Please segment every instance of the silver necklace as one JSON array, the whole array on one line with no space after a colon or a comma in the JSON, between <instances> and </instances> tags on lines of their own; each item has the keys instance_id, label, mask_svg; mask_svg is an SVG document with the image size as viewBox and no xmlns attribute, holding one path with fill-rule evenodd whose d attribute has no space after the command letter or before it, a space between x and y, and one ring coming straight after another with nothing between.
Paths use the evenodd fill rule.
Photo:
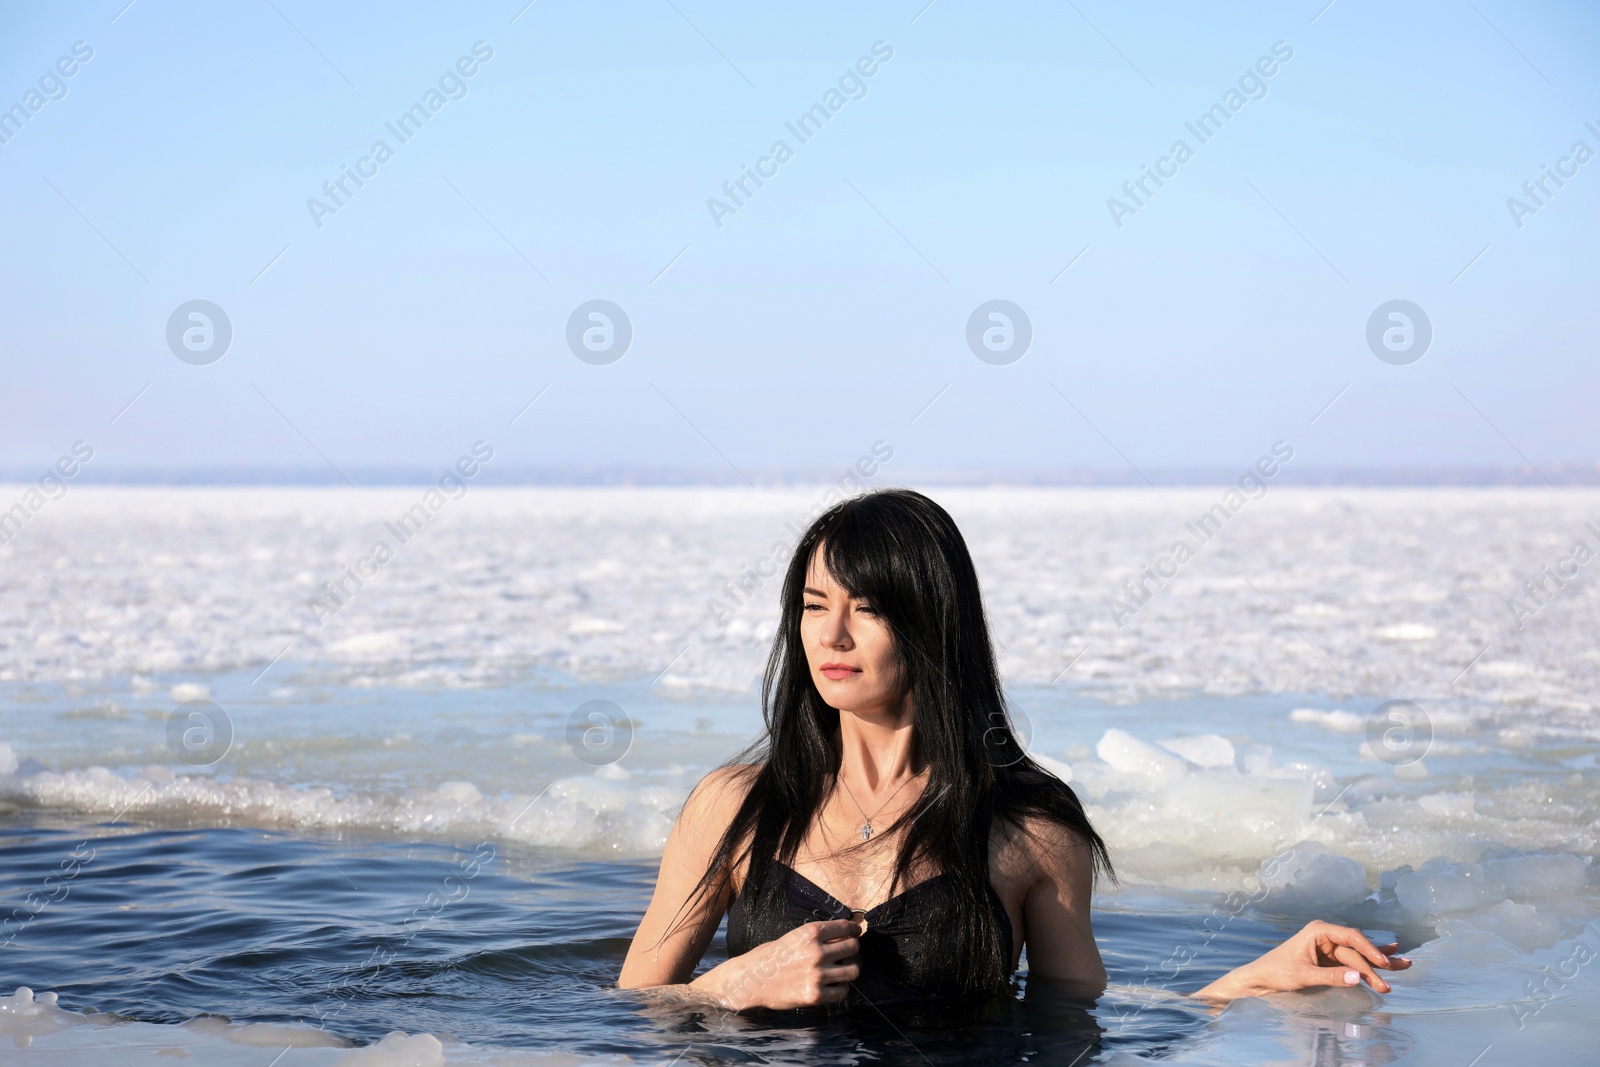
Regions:
<instances>
[{"instance_id":1,"label":"silver necklace","mask_svg":"<svg viewBox=\"0 0 1600 1067\"><path fill-rule=\"evenodd\" d=\"M909 777L869 816L851 791L841 772L838 776L838 780L864 817L864 822L858 830L863 841L869 840L874 832L872 824L872 818L882 811L909 782L920 776L920 773Z\"/></svg>"}]
</instances>

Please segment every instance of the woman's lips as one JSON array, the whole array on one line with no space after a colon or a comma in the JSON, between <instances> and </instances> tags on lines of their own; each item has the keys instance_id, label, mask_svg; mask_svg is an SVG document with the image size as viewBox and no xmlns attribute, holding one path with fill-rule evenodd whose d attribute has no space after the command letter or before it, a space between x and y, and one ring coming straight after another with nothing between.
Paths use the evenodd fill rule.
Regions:
<instances>
[{"instance_id":1,"label":"woman's lips","mask_svg":"<svg viewBox=\"0 0 1600 1067\"><path fill-rule=\"evenodd\" d=\"M831 680L840 680L858 675L860 670L855 668L832 664L821 666L820 671L823 675Z\"/></svg>"}]
</instances>

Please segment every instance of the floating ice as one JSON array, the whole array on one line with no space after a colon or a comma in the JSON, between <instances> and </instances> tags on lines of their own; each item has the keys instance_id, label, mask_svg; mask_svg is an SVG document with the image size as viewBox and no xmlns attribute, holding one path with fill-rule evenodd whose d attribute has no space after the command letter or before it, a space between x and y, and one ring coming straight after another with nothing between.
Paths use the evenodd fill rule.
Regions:
<instances>
[{"instance_id":1,"label":"floating ice","mask_svg":"<svg viewBox=\"0 0 1600 1067\"><path fill-rule=\"evenodd\" d=\"M1227 739L1215 734L1161 740L1158 744L1198 767L1210 769L1234 766L1236 759L1235 747Z\"/></svg>"},{"instance_id":2,"label":"floating ice","mask_svg":"<svg viewBox=\"0 0 1600 1067\"><path fill-rule=\"evenodd\" d=\"M55 1032L71 1022L66 1013L57 1007L57 994L51 991L35 995L31 988L23 986L17 988L11 996L0 996L0 1038L10 1038L18 1047L27 1047L34 1037Z\"/></svg>"},{"instance_id":3,"label":"floating ice","mask_svg":"<svg viewBox=\"0 0 1600 1067\"><path fill-rule=\"evenodd\" d=\"M11 576L48 569L81 618L43 582L11 577L0 600L0 680L102 679L139 671L191 674L272 667L265 684L283 686L300 664L316 663L330 682L406 685L492 684L531 675L528 661L584 679L664 676L664 688L755 691L775 619L777 582L745 574L817 499L815 488L481 488L397 550L393 563L358 587L349 579L336 614L312 608L415 498L410 489L81 487L69 511L44 516L2 548ZM1600 584L1571 582L1532 619L1518 620L1506 600L1522 594L1516 576L1549 564L1551 531L1579 530L1600 511L1595 491L1310 489L1283 487L1237 536L1231 527L1200 549L1194 564L1120 624L1106 604L1215 499L1212 490L932 489L966 534L984 585L987 609L1005 642L1008 683L1081 685L1114 702L1182 693L1398 694L1427 703L1436 720L1463 699L1488 709L1486 727L1600 738L1600 663L1591 636L1600 626ZM1293 567L1268 564L1255 545L1293 546Z\"/></svg>"},{"instance_id":4,"label":"floating ice","mask_svg":"<svg viewBox=\"0 0 1600 1067\"><path fill-rule=\"evenodd\" d=\"M374 1044L347 1053L337 1061L338 1067L441 1067L444 1063L444 1048L438 1039L429 1034L410 1035L397 1031L390 1033Z\"/></svg>"},{"instance_id":5,"label":"floating ice","mask_svg":"<svg viewBox=\"0 0 1600 1067\"><path fill-rule=\"evenodd\" d=\"M532 1067L624 1067L635 1062L621 1055L585 1056L553 1050L536 1051L470 1045L448 1035L390 1033L378 1042L359 1048L340 1035L304 1024L236 1023L217 1015L203 1015L180 1024L156 1024L130 1021L116 1016L64 1010L57 1005L55 993L35 994L21 986L11 996L0 996L0 1038L8 1046L4 1061L49 1063L57 1067L103 1067L108 1063L131 1067L189 1061L219 1067L259 1067L266 1063L323 1067L444 1067L448 1065L484 1065Z\"/></svg>"},{"instance_id":6,"label":"floating ice","mask_svg":"<svg viewBox=\"0 0 1600 1067\"><path fill-rule=\"evenodd\" d=\"M1437 628L1425 624L1415 623L1400 623L1377 628L1374 635L1387 640L1412 642L1419 641L1430 641L1439 635Z\"/></svg>"},{"instance_id":7,"label":"floating ice","mask_svg":"<svg viewBox=\"0 0 1600 1067\"><path fill-rule=\"evenodd\" d=\"M445 834L457 839L495 834L530 844L634 854L660 851L691 782L680 780L636 783L587 775L553 780L538 794L486 797L471 782L451 781L392 794L349 792L338 795L324 787L295 788L249 777L220 780L205 775L177 774L165 766L146 767L130 778L98 766L59 772L24 765L0 776L0 799L91 814L120 813L150 818L313 830L367 829L400 835Z\"/></svg>"},{"instance_id":8,"label":"floating ice","mask_svg":"<svg viewBox=\"0 0 1600 1067\"><path fill-rule=\"evenodd\" d=\"M1477 863L1453 864L1440 859L1433 859L1423 864L1420 869L1401 876L1395 886L1395 894L1402 906L1419 918L1427 919L1454 912L1464 912L1505 900L1505 886L1497 876Z\"/></svg>"},{"instance_id":9,"label":"floating ice","mask_svg":"<svg viewBox=\"0 0 1600 1067\"><path fill-rule=\"evenodd\" d=\"M455 801L465 807L479 803L483 798L476 786L469 782L459 781L450 781L439 784L436 791L443 797Z\"/></svg>"},{"instance_id":10,"label":"floating ice","mask_svg":"<svg viewBox=\"0 0 1600 1067\"><path fill-rule=\"evenodd\" d=\"M1141 741L1125 731L1113 728L1106 731L1096 747L1096 753L1099 758L1123 776L1125 780L1149 788L1182 778L1187 773L1188 765L1184 759L1151 744Z\"/></svg>"},{"instance_id":11,"label":"floating ice","mask_svg":"<svg viewBox=\"0 0 1600 1067\"><path fill-rule=\"evenodd\" d=\"M1439 924L1437 931L1440 936L1447 936L1459 929L1472 929L1492 934L1525 953L1555 945L1559 939L1562 924L1554 915L1541 914L1536 906L1504 900L1462 918L1447 918Z\"/></svg>"},{"instance_id":12,"label":"floating ice","mask_svg":"<svg viewBox=\"0 0 1600 1067\"><path fill-rule=\"evenodd\" d=\"M1578 856L1563 854L1530 856L1525 854L1486 862L1484 866L1487 872L1500 881L1508 898L1516 900L1525 900L1572 895L1583 889L1588 879L1588 865Z\"/></svg>"},{"instance_id":13,"label":"floating ice","mask_svg":"<svg viewBox=\"0 0 1600 1067\"><path fill-rule=\"evenodd\" d=\"M23 986L17 988L10 997L0 997L0 1013L17 1018L36 1017L47 1014L49 1010L55 1007L58 995L51 991L35 996L31 988Z\"/></svg>"},{"instance_id":14,"label":"floating ice","mask_svg":"<svg viewBox=\"0 0 1600 1067\"><path fill-rule=\"evenodd\" d=\"M1277 910L1310 913L1347 907L1367 897L1370 892L1364 868L1359 862L1339 854L1319 841L1301 841L1284 852L1263 861L1258 877L1263 888L1268 891L1267 906Z\"/></svg>"},{"instance_id":15,"label":"floating ice","mask_svg":"<svg viewBox=\"0 0 1600 1067\"><path fill-rule=\"evenodd\" d=\"M1347 733L1360 733L1366 728L1366 718L1344 710L1323 710L1307 708L1296 708L1291 711L1289 717L1293 722L1318 726L1331 731Z\"/></svg>"}]
</instances>

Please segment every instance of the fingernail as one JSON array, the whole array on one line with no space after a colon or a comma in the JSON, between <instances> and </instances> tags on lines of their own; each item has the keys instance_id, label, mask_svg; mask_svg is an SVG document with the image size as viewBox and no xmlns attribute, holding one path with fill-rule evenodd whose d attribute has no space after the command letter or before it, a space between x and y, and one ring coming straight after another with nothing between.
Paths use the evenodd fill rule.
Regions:
<instances>
[{"instance_id":1,"label":"fingernail","mask_svg":"<svg viewBox=\"0 0 1600 1067\"><path fill-rule=\"evenodd\" d=\"M1344 980L1347 985L1352 985L1357 984L1360 980L1360 973L1354 970L1348 970L1344 976Z\"/></svg>"}]
</instances>

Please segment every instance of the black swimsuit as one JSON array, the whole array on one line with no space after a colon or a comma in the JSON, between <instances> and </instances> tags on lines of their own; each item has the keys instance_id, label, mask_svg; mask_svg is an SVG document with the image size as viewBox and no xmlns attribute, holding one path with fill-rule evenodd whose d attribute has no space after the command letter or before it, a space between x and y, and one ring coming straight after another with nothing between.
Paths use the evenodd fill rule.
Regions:
<instances>
[{"instance_id":1,"label":"black swimsuit","mask_svg":"<svg viewBox=\"0 0 1600 1067\"><path fill-rule=\"evenodd\" d=\"M860 977L851 984L845 1003L846 1007L973 994L941 959L932 958L928 931L941 920L942 897L936 886L944 873L918 883L864 913L868 927L860 940ZM749 879L729 909L726 940L729 957L736 957L811 921L851 918L855 911L785 864L773 858L770 871L783 880L781 894L765 893L757 907ZM1003 904L991 884L987 890L1007 950L1000 970L1010 974L1014 950L1012 926Z\"/></svg>"}]
</instances>

